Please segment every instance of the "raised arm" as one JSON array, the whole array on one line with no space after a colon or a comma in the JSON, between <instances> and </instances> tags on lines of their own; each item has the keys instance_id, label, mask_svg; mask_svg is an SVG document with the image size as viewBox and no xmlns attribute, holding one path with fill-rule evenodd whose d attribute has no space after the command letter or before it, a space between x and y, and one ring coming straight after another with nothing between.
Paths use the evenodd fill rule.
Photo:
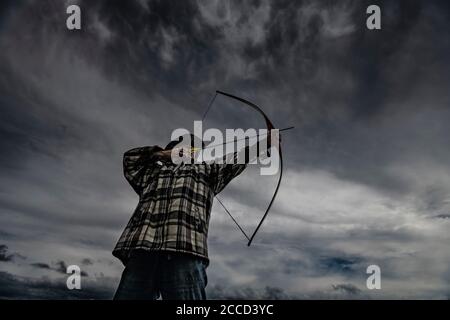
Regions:
<instances>
[{"instance_id":1,"label":"raised arm","mask_svg":"<svg viewBox=\"0 0 450 320\"><path fill-rule=\"evenodd\" d=\"M145 147L134 148L124 153L123 160L123 169L124 175L126 179L137 193L141 195L142 189L148 184L155 166L159 153L162 149L157 146L147 146Z\"/></svg>"}]
</instances>

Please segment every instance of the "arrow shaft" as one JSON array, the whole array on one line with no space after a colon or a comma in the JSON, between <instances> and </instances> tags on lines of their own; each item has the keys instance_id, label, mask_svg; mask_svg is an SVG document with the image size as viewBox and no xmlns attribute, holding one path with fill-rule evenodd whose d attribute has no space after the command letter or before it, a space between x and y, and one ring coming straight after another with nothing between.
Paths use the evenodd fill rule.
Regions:
<instances>
[{"instance_id":1,"label":"arrow shaft","mask_svg":"<svg viewBox=\"0 0 450 320\"><path fill-rule=\"evenodd\" d=\"M264 133L266 134L259 134L243 138L234 140L232 141L227 141L223 143L209 145L202 149L205 149L214 147L224 145L231 143L238 142L236 141L241 141L246 139L256 137L268 135L268 133ZM290 130L294 128L293 126L292 126L281 129L278 129L279 132Z\"/></svg>"}]
</instances>

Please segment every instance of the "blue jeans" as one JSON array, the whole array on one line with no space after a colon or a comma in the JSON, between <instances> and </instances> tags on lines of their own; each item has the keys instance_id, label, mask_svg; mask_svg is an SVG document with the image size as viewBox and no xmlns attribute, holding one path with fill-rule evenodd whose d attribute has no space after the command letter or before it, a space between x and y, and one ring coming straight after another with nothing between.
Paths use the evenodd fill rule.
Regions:
<instances>
[{"instance_id":1,"label":"blue jeans","mask_svg":"<svg viewBox=\"0 0 450 320\"><path fill-rule=\"evenodd\" d=\"M164 252L156 252L140 250L133 251L122 275L120 283L114 297L115 300L133 300L158 299L160 295L162 299L175 300L206 300L206 295L205 290L207 283L207 277L206 273L207 263L202 259L188 254Z\"/></svg>"}]
</instances>

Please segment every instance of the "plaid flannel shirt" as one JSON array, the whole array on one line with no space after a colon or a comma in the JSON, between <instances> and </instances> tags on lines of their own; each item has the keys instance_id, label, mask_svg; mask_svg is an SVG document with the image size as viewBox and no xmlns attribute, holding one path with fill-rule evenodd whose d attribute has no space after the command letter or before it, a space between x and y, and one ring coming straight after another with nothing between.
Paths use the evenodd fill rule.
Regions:
<instances>
[{"instance_id":1,"label":"plaid flannel shirt","mask_svg":"<svg viewBox=\"0 0 450 320\"><path fill-rule=\"evenodd\" d=\"M247 164L205 164L188 164L176 165L170 162L163 162L154 154L162 149L156 146L151 147L143 147L131 149L124 154L123 162L124 176L139 196L140 200L131 218L113 250L113 255L118 258L125 264L132 250L141 249L160 251L171 251L188 253L208 260L207 237L211 210L214 196L220 192L232 179L240 174L245 168Z\"/></svg>"}]
</instances>

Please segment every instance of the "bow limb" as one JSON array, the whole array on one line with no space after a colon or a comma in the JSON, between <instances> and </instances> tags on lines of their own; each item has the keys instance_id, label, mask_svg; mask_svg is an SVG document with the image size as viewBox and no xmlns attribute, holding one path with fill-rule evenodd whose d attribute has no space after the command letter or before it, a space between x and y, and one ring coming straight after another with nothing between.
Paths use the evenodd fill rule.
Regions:
<instances>
[{"instance_id":1,"label":"bow limb","mask_svg":"<svg viewBox=\"0 0 450 320\"><path fill-rule=\"evenodd\" d=\"M263 223L267 216L276 197L281 184L282 177L283 173L283 161L281 149L281 145L282 144L278 143L278 147L280 164L280 173L276 188L274 192L273 196L269 204L263 217L260 221L258 225L255 230L251 236L247 245L250 246L253 240Z\"/></svg>"},{"instance_id":2,"label":"bow limb","mask_svg":"<svg viewBox=\"0 0 450 320\"><path fill-rule=\"evenodd\" d=\"M276 188L273 195L271 200L263 216L250 238L247 245L250 246L254 238L262 225L268 214L276 197L281 184L282 177L283 171L283 160L282 156L280 139L280 135L278 135L278 150L280 162L280 173ZM244 99L222 91L217 90L215 95L220 94L237 100L251 107L260 113L264 117L267 127L269 134L269 138L271 138L270 134L272 129L274 129L274 126L270 120L262 110L255 104L249 101ZM267 155L270 156L269 150Z\"/></svg>"}]
</instances>

